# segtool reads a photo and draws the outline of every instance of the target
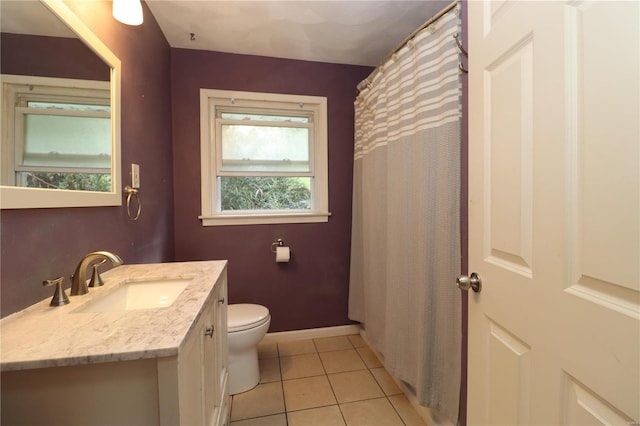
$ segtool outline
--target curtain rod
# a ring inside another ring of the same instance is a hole
[[[415,30],[408,36],[389,53],[378,65],[378,67],[384,63],[388,60],[403,47],[421,31],[426,28],[439,19],[445,14],[452,9],[458,4],[458,0],[454,0],[453,2],[448,5],[435,15]]]
[[[415,30],[401,42],[388,54],[384,58],[376,67],[373,72],[371,76],[375,75],[380,66],[387,62],[389,59],[401,49],[420,32],[435,22],[452,9],[458,4],[458,0],[454,0],[453,2],[446,6],[440,11]],[[370,81],[374,80],[368,78],[363,81],[371,80]],[[360,89],[360,82],[358,89]]]

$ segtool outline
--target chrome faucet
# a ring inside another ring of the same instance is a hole
[[[90,262],[101,258],[110,260],[113,266],[117,266],[123,263],[122,259],[117,255],[107,251],[95,251],[84,256],[77,266],[75,272],[71,278],[72,283],[71,288],[70,295],[82,295],[88,293],[86,273],[87,268]]]

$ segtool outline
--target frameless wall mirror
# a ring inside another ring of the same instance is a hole
[[[22,1],[2,0],[0,4],[1,10],[0,68],[2,91],[0,162],[0,205],[1,209],[102,206],[122,205],[120,158],[120,61],[61,0]]]

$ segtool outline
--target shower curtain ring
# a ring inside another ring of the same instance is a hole
[[[468,57],[468,53],[464,48],[460,42],[459,37],[459,33],[455,33],[453,36],[453,37],[455,40],[456,46],[459,52],[466,57]]]

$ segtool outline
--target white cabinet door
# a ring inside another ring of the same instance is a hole
[[[482,278],[482,292],[469,294],[468,424],[636,424],[640,419],[640,160],[639,103],[640,1],[469,1],[469,272],[477,272]]]
[[[217,398],[217,423],[220,425],[228,425],[230,414],[228,383],[228,343],[227,310],[228,306],[227,297],[227,281],[226,272],[221,277],[217,287],[215,299],[216,306],[215,313],[215,319],[216,329],[220,331],[216,336],[216,340],[217,356],[216,360]]]
[[[202,346],[203,355],[202,380],[204,392],[204,400],[203,404],[204,412],[204,425],[213,426],[222,426],[227,424],[228,411],[227,404],[228,394],[227,385],[227,304],[226,299],[227,295],[226,274],[222,274],[217,283],[209,305],[203,315],[206,331],[203,335]],[[213,330],[213,334],[209,334],[208,329]]]
[[[216,338],[220,331],[215,323],[215,314],[216,302],[212,301],[205,311],[203,315],[205,323],[205,331],[202,336],[202,349],[203,353],[202,358],[203,362],[202,369],[203,374],[202,378],[204,399],[203,404],[205,422],[202,424],[206,426],[211,426],[215,425],[218,396],[217,382],[217,359],[219,356],[216,349]],[[216,298],[218,292],[214,292],[214,298]]]
[[[178,379],[179,413],[179,425],[204,425],[204,419],[202,406],[203,402],[202,369],[202,344],[205,319],[201,317],[192,333],[186,342],[178,357],[178,369],[177,373]]]
[[[226,386],[227,380],[227,337],[226,270],[221,275],[213,290],[209,301],[202,309],[202,313],[198,321],[178,357],[178,369],[179,421],[181,425],[222,426],[228,423],[228,390]]]

